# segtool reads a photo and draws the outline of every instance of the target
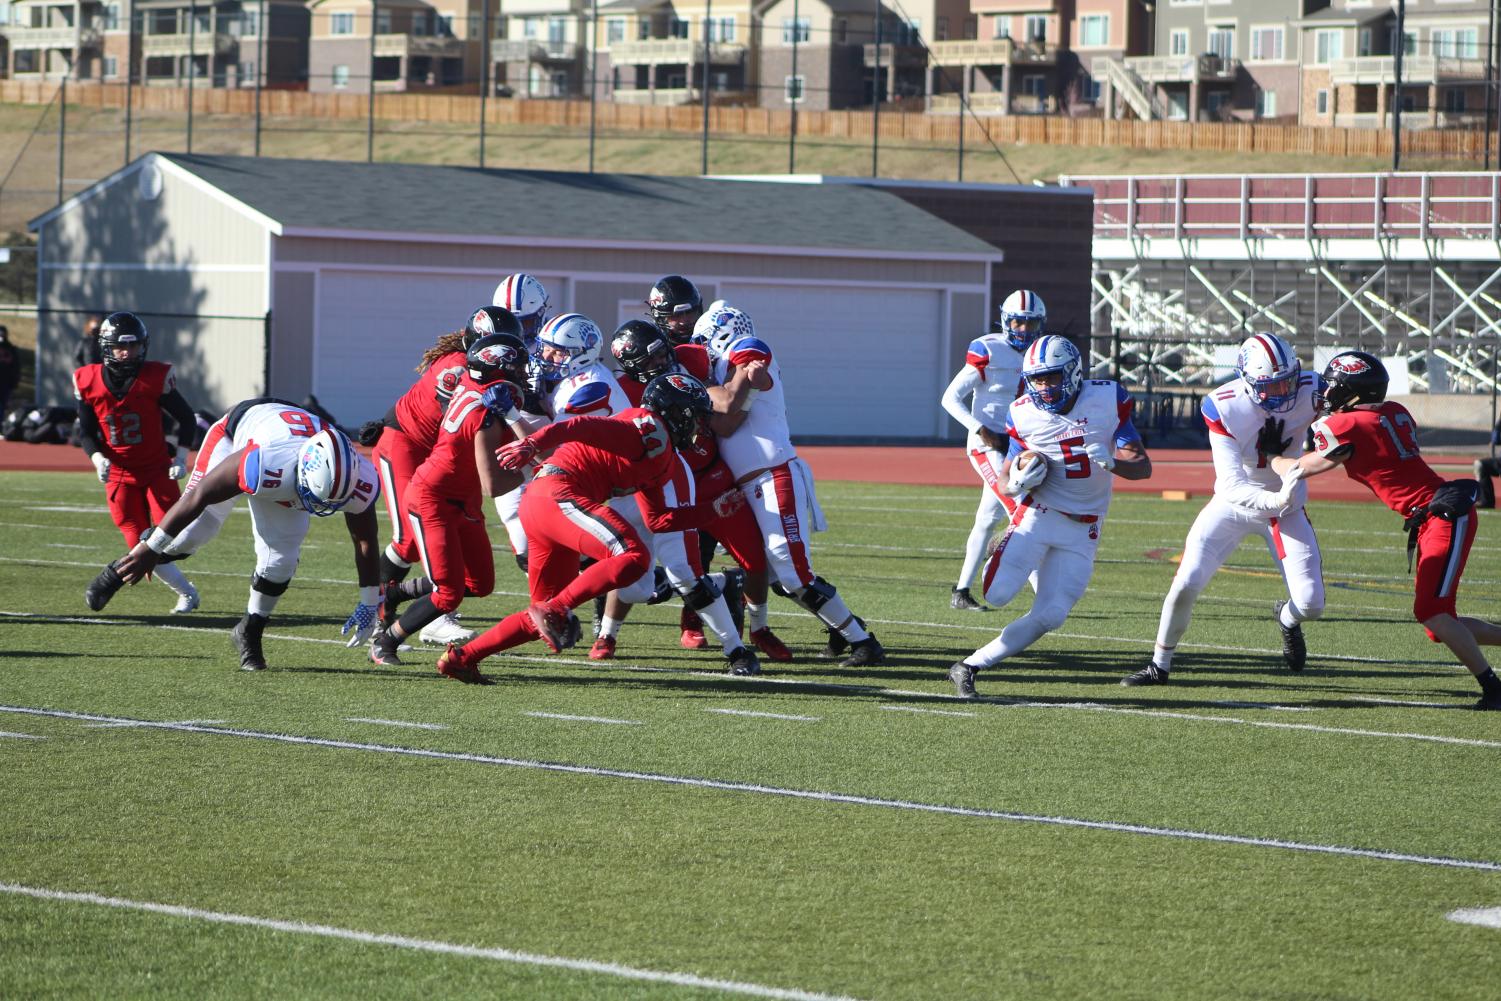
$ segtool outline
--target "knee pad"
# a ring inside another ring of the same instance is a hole
[[[771,579],[769,586],[771,591],[778,596],[791,600],[795,600],[794,595],[790,592],[776,579]]]
[[[272,581],[257,573],[252,575],[251,589],[259,593],[275,597],[282,595],[289,588],[290,580],[282,581]]]
[[[696,612],[711,606],[721,595],[720,590],[710,578],[706,576],[697,578],[693,585],[683,591],[682,597],[686,606]]]
[[[834,586],[819,576],[815,576],[812,583],[793,592],[789,597],[802,607],[815,614],[829,601],[835,597],[837,592]]]
[[[657,566],[654,570],[652,595],[646,603],[650,605],[659,604],[670,599],[674,592],[666,571],[663,567]]]
[[[1039,628],[1046,632],[1050,632],[1059,628],[1065,623],[1070,609],[1066,607],[1048,604],[1034,605],[1029,614],[1034,620]]]

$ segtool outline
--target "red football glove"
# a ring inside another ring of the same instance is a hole
[[[522,468],[534,458],[538,450],[537,446],[530,437],[507,443],[495,452],[498,465],[505,470],[514,470]]]

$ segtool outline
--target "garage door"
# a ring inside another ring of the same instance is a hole
[[[931,437],[933,424],[931,415],[942,356],[942,293],[932,290],[724,284],[723,298],[750,313],[759,336],[770,344],[783,374],[790,427],[795,437]]]
[[[473,309],[490,302],[498,277],[446,275],[322,270],[317,288],[317,341],[313,390],[323,404],[346,426],[380,417],[415,378],[414,369],[424,351],[445,333],[462,328]],[[560,277],[537,276],[550,290],[564,287]]]

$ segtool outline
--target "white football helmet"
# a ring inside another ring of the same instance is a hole
[[[1296,400],[1301,370],[1297,357],[1288,343],[1279,336],[1271,333],[1253,334],[1242,343],[1237,357],[1236,371],[1249,388],[1253,399],[1263,409],[1273,412],[1285,412],[1292,408]]]
[[[1045,335],[1032,342],[1026,350],[1022,370],[1027,392],[1034,404],[1049,412],[1064,413],[1070,409],[1082,386],[1083,366],[1079,351],[1070,341],[1059,335]],[[1061,373],[1061,381],[1055,386],[1040,386],[1035,381],[1038,377],[1053,373]]]
[[[715,304],[700,317],[694,328],[692,341],[705,346],[711,359],[717,361],[734,342],[742,338],[755,336],[753,324],[748,314],[736,307],[728,305],[718,299]]]
[[[495,289],[492,304],[509,310],[521,321],[525,340],[529,343],[536,337],[548,314],[549,298],[546,289],[538,279],[526,273],[515,273],[504,278]]]
[[[1046,307],[1040,296],[1030,290],[1020,289],[1009,294],[999,308],[1001,330],[1011,347],[1022,352],[1042,333],[1046,320]]]
[[[545,376],[560,378],[570,377],[598,361],[603,340],[601,332],[595,323],[580,313],[564,313],[546,321],[540,329],[533,347],[533,355]],[[547,346],[567,352],[568,360],[561,362],[547,361],[540,352]]]
[[[359,474],[359,457],[347,437],[335,428],[326,427],[303,444],[299,453],[296,470],[296,489],[303,507],[314,515],[327,516],[338,512],[353,497]]]

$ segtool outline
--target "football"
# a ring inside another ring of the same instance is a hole
[[[1012,461],[1010,476],[1010,484],[1014,492],[1034,489],[1044,481],[1048,473],[1049,465],[1047,457],[1040,452],[1028,449],[1017,455]]]

